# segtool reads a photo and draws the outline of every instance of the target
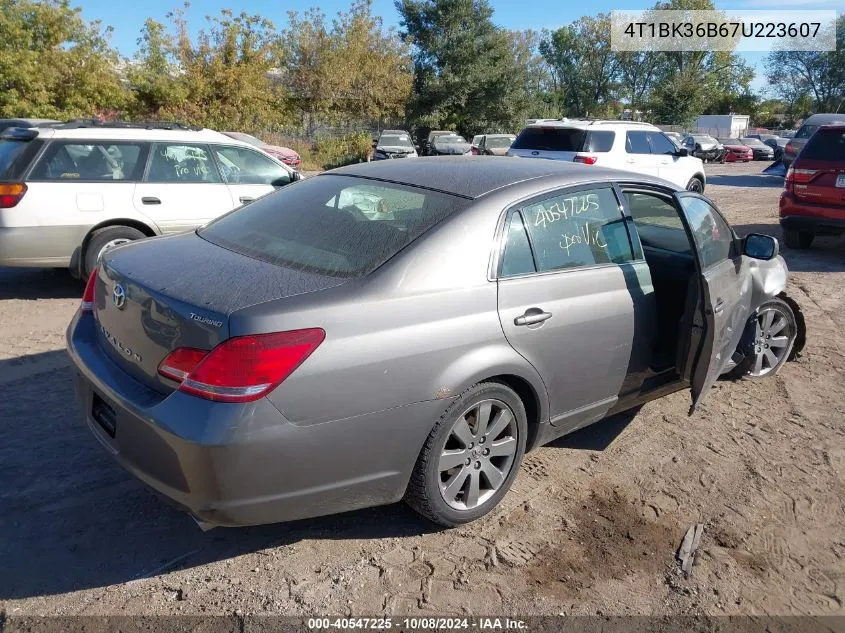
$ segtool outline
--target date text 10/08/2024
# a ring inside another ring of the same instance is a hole
[[[490,617],[472,618],[405,617],[401,618],[330,618],[309,618],[306,623],[307,627],[312,630],[393,630],[439,630],[443,631],[454,630],[468,630],[475,629],[485,631],[525,631],[529,625],[523,620],[518,619]]]

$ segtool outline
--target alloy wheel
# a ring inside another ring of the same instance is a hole
[[[473,405],[455,420],[439,457],[438,471],[440,476],[439,486],[442,497],[449,506],[458,510],[471,510],[485,503],[504,483],[513,467],[518,445],[518,426],[513,412],[507,404],[498,399],[487,399]]]
[[[763,377],[777,369],[785,361],[791,350],[797,334],[797,330],[791,316],[778,306],[770,305],[764,307],[757,316],[753,353],[754,357],[749,373],[756,377]]]

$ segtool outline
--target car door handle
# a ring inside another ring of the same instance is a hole
[[[161,204],[161,200],[159,198],[155,197],[142,197],[141,202],[146,205],[157,205]]]
[[[239,199],[242,204],[247,204],[254,201],[254,197],[245,196],[241,196]]]
[[[724,310],[725,304],[723,300],[722,299],[718,299],[714,307],[714,314],[721,314]]]
[[[626,162],[632,164],[636,162],[636,159],[632,158],[628,158]]]
[[[539,324],[552,317],[552,313],[545,312],[538,308],[531,308],[522,315],[514,319],[514,324],[518,326]]]

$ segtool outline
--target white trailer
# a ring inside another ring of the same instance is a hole
[[[715,137],[732,137],[734,138],[744,136],[748,133],[750,119],[750,115],[729,114],[725,115],[702,115],[697,118],[696,125],[696,131],[703,134],[708,134]]]

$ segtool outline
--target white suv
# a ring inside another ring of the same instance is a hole
[[[658,177],[691,191],[703,192],[706,180],[702,160],[688,155],[687,150],[678,148],[660,129],[651,124],[625,121],[614,121],[562,119],[558,120],[543,120],[530,124],[521,132],[508,151],[507,156],[573,161],[590,165],[594,164]]]
[[[0,134],[0,266],[69,267],[74,275],[86,275],[104,250],[128,241],[196,228],[232,209],[300,178],[297,172],[255,147],[214,131],[189,128],[176,124],[76,122],[42,128],[11,128]]]

